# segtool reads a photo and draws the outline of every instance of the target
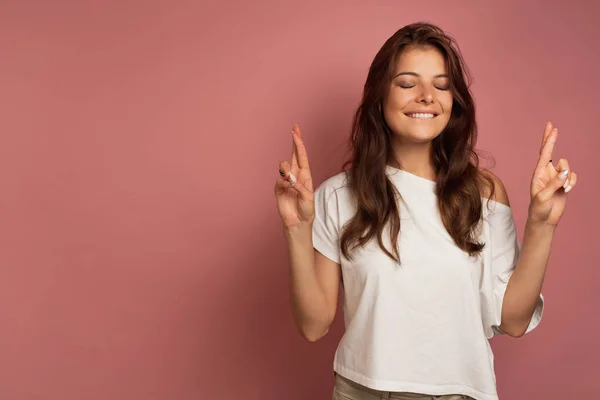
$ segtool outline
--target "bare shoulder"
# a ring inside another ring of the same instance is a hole
[[[485,185],[483,185],[482,194],[482,198],[490,199],[510,207],[510,203],[506,189],[500,178],[490,171],[480,167],[480,171],[484,177],[492,181],[493,183],[493,195],[491,185],[486,181]]]

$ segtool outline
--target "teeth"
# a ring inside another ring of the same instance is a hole
[[[430,113],[412,113],[407,115],[412,118],[420,118],[424,119],[433,118],[434,116],[434,114]]]

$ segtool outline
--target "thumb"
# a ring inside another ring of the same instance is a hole
[[[549,200],[553,196],[556,191],[560,190],[564,186],[565,182],[569,176],[569,169],[564,169],[553,178],[544,189],[540,192],[538,196],[541,201],[545,201]]]
[[[275,187],[275,191],[276,195],[280,195],[290,190],[293,190],[298,193],[299,197],[304,201],[309,202],[313,202],[313,192],[302,183],[293,177],[291,181],[284,178],[281,178],[277,180]]]
[[[299,181],[296,181],[292,187],[294,189],[298,192],[300,199],[306,202],[311,203],[314,201],[314,195],[313,191],[308,188],[305,184]]]

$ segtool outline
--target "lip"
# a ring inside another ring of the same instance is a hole
[[[415,110],[413,111],[405,112],[404,114],[407,116],[409,116],[409,114],[415,114],[419,113],[428,114],[433,114],[434,118],[438,116],[440,114],[436,112],[431,110]]]

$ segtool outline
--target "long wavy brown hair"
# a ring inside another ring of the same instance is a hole
[[[391,140],[393,134],[385,121],[383,113],[383,102],[387,95],[400,54],[409,46],[431,46],[439,50],[445,59],[453,101],[451,116],[447,126],[432,142],[431,158],[436,174],[436,192],[438,206],[443,224],[458,247],[473,256],[479,254],[485,245],[477,241],[477,229],[482,216],[482,192],[485,184],[493,197],[494,183],[490,175],[481,171],[479,167],[479,158],[475,150],[477,131],[474,100],[470,91],[471,78],[455,40],[436,25],[421,22],[408,25],[400,29],[387,40],[376,55],[370,67],[364,88],[362,100],[354,116],[352,132],[348,143],[352,157],[344,163],[344,170],[350,164],[348,184],[357,206],[357,212],[346,225],[341,238],[342,254],[352,260],[351,250],[365,245],[375,237],[382,250],[395,261],[401,262],[397,244],[400,228],[399,208],[397,202],[400,198],[399,193],[387,176],[386,169],[389,161],[393,159]],[[386,248],[382,240],[384,227],[389,224],[392,252]]]

